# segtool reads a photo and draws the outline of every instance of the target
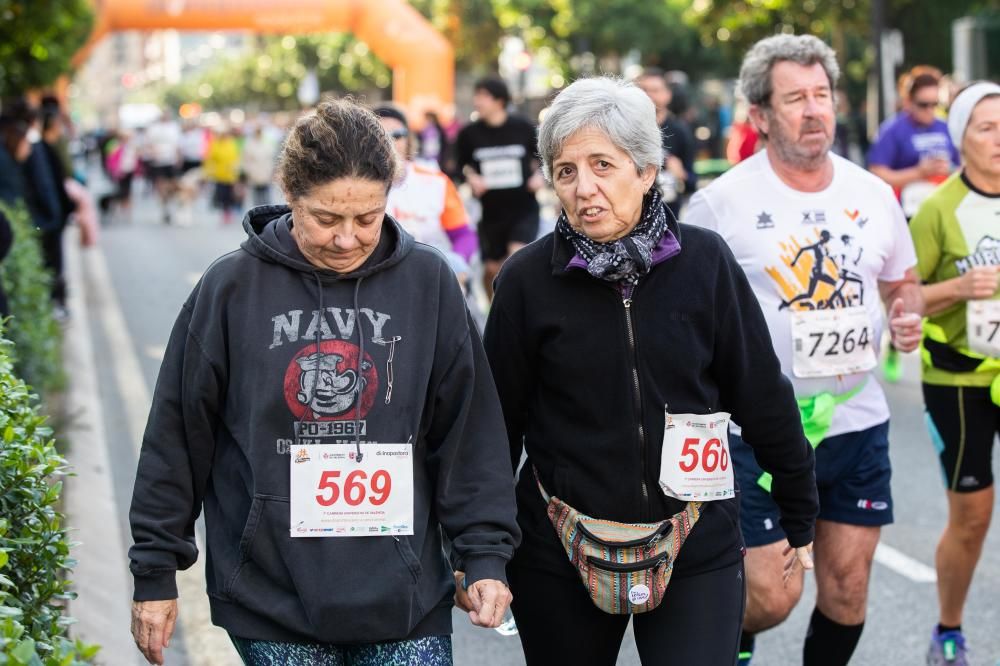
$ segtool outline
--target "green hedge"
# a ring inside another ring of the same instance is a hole
[[[99,648],[67,639],[67,629],[73,620],[64,614],[65,601],[75,597],[67,576],[75,563],[70,556],[70,544],[62,516],[57,509],[62,488],[60,478],[66,474],[66,462],[57,451],[51,431],[38,411],[38,400],[25,383],[15,376],[11,356],[12,343],[0,337],[0,665],[64,666],[89,663]]]
[[[44,267],[40,248],[39,233],[32,223],[24,205],[11,207],[0,202],[0,209],[10,220],[14,234],[14,243],[10,253],[0,264],[0,275],[10,303],[11,317],[6,326],[7,336],[15,345],[14,364],[16,374],[30,385],[43,392],[61,389],[65,384],[61,358],[61,328],[53,317],[50,296],[51,276]]]

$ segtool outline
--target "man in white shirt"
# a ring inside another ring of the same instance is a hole
[[[817,600],[804,646],[804,664],[848,664],[864,625],[870,568],[882,525],[893,522],[888,447],[888,406],[881,388],[873,376],[883,328],[883,302],[888,312],[890,334],[898,350],[911,351],[918,346],[922,308],[915,254],[903,215],[889,185],[830,151],[835,135],[834,89],[839,72],[834,51],[816,37],[782,35],[759,41],[745,56],[740,75],[740,89],[751,105],[750,116],[768,147],[735,167],[692,198],[683,221],[717,230],[726,240],[748,277],[764,312],[775,349],[796,390],[806,436],[816,449],[816,473],[820,502],[815,538]],[[778,573],[787,544],[770,491],[770,478],[759,469],[747,444],[734,431],[730,443],[741,494],[741,526],[747,547],[748,600],[740,658],[743,665],[750,662],[754,634],[782,623],[802,595],[802,571],[791,572],[785,585]]]
[[[171,209],[177,190],[178,167],[180,158],[180,129],[176,122],[165,115],[147,129],[145,145],[146,155],[150,170],[149,177],[160,199],[164,224],[171,224]]]

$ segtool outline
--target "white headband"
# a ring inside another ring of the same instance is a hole
[[[1000,85],[989,82],[983,82],[972,85],[960,93],[953,101],[949,111],[948,120],[948,129],[952,142],[956,149],[960,150],[965,131],[974,108],[985,96],[996,94],[1000,95]]]

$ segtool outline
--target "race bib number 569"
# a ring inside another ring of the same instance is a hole
[[[734,497],[734,476],[730,457],[728,439],[729,413],[699,414],[674,414],[666,413],[659,482],[662,490],[666,495],[685,501],[711,501]]]
[[[366,443],[361,463],[356,461],[354,446],[338,445],[310,445],[297,447],[291,451],[290,522],[292,537],[346,537],[413,534],[413,461],[411,444],[386,444]]]

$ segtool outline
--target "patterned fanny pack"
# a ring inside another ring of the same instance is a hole
[[[672,574],[674,562],[684,542],[700,516],[701,502],[688,502],[684,510],[661,522],[631,524],[593,518],[581,513],[563,501],[546,493],[535,470],[536,483],[547,505],[547,514],[572,564],[577,570],[594,604],[608,614],[631,614],[651,611],[661,603]]]

